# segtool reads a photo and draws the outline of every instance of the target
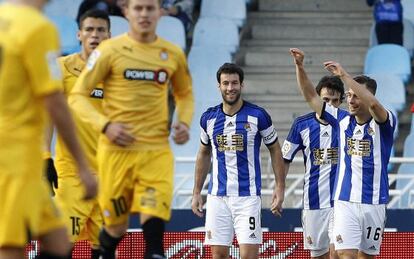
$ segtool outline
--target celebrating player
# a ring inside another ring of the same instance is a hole
[[[334,189],[334,227],[333,232],[335,248],[341,258],[371,258],[379,254],[385,222],[385,206],[389,197],[389,191],[387,168],[392,146],[396,120],[394,115],[383,107],[374,95],[376,91],[376,81],[366,76],[359,76],[352,78],[342,67],[339,63],[329,61],[324,63],[325,68],[334,75],[339,77],[349,89],[346,94],[349,112],[340,109],[321,101],[305,74],[303,66],[303,52],[298,49],[291,49],[290,52],[295,61],[299,87],[309,105],[321,118],[329,123],[338,132],[339,154],[339,164]]]
[[[236,233],[242,259],[257,258],[260,244],[262,243],[261,216],[261,184],[260,147],[262,140],[269,150],[272,166],[276,180],[275,188],[272,199],[272,211],[280,217],[284,198],[285,178],[284,166],[277,133],[267,112],[262,108],[243,100],[241,96],[244,74],[241,68],[234,64],[225,63],[217,72],[217,79],[223,100],[222,104],[208,109],[202,116],[200,120],[201,132],[201,143],[197,157],[195,173],[195,183],[193,192],[192,209],[195,214],[201,217],[203,204],[201,193],[202,187],[210,167],[211,160],[213,156],[213,166],[206,206],[206,232],[205,243],[211,245],[212,253],[215,259],[229,257],[229,247],[232,243],[235,232]]]

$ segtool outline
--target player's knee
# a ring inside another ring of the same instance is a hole
[[[358,257],[358,252],[356,249],[356,253],[354,250],[337,250],[337,255],[338,253],[339,258],[344,259],[357,259]]]
[[[146,257],[144,258],[152,258],[152,255],[158,255],[162,256],[164,255],[163,248],[163,236],[165,228],[165,223],[162,219],[153,217],[148,220],[142,225],[144,238],[146,242],[146,253],[145,251]]]
[[[69,241],[66,230],[65,228],[61,228],[54,230],[47,233],[39,237],[39,240],[42,245],[41,248],[41,254],[44,254],[57,256],[61,256],[61,258],[65,258],[69,255],[71,254],[72,249],[72,245]]]
[[[110,226],[105,226],[105,231],[110,235],[114,237],[121,237],[126,233],[128,228],[128,224],[126,223],[124,224],[122,224]]]
[[[329,248],[324,249],[312,250],[309,252],[311,253],[311,257],[317,259],[325,259],[325,258],[329,259]]]

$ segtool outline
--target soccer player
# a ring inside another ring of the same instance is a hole
[[[42,244],[42,250],[39,258],[67,258],[70,251],[70,246],[62,220],[51,199],[48,187],[42,176],[43,167],[42,150],[44,146],[44,133],[47,112],[60,132],[78,167],[78,174],[84,187],[85,198],[93,198],[96,193],[96,180],[90,172],[82,151],[77,141],[72,120],[65,100],[61,90],[61,80],[60,71],[56,61],[59,49],[57,30],[40,12],[47,0],[15,0],[0,5],[0,144],[0,258],[24,258],[24,247],[31,237],[39,238]]]
[[[287,175],[290,164],[299,150],[303,153],[305,167],[303,203],[302,220],[303,227],[304,245],[305,249],[310,250],[312,258],[334,258],[335,254],[332,235],[333,225],[333,201],[332,199],[334,183],[338,161],[338,151],[337,132],[325,121],[319,117],[319,115],[314,112],[299,117],[295,120],[285,141],[282,148],[283,157],[285,161],[285,169]],[[324,76],[319,82],[315,89],[317,93],[323,101],[335,107],[339,107],[344,97],[344,88],[342,80],[335,76]]]
[[[163,243],[163,235],[166,221],[170,219],[173,184],[173,155],[169,145],[168,98],[168,88],[171,83],[177,107],[178,122],[172,125],[174,141],[178,144],[185,143],[189,138],[189,127],[193,111],[193,98],[191,80],[188,70],[185,55],[179,47],[159,37],[155,33],[157,22],[160,16],[160,5],[158,0],[129,0],[125,10],[130,26],[129,32],[101,43],[89,57],[86,67],[82,72],[69,98],[70,104],[80,117],[92,124],[94,128],[103,133],[99,139],[97,155],[98,163],[98,177],[101,189],[98,200],[103,213],[105,225],[99,237],[103,258],[114,258],[116,247],[128,228],[128,218],[130,213],[139,213],[146,245],[145,258],[164,258]],[[103,111],[99,112],[91,103],[90,92],[102,81],[105,94],[103,101]]]
[[[304,54],[300,49],[291,49],[290,52],[294,59],[300,89],[309,105],[322,119],[326,121],[338,132],[339,154],[339,161],[334,188],[334,227],[333,232],[335,248],[341,258],[373,258],[379,254],[385,222],[385,205],[388,201],[389,195],[387,168],[393,141],[396,120],[394,115],[383,107],[375,97],[376,87],[376,81],[366,76],[357,76],[353,78],[345,71],[339,63],[329,61],[324,63],[325,68],[334,75],[339,77],[349,89],[346,94],[349,112],[337,108],[321,101],[312,85],[304,72],[303,64]]]
[[[197,157],[195,172],[195,183],[193,191],[192,209],[195,214],[202,217],[203,202],[201,196],[201,190],[210,167],[211,159],[213,167],[209,185],[206,207],[206,221],[205,226],[206,232],[205,243],[210,245],[214,259],[229,258],[229,251],[235,232],[240,246],[241,259],[257,258],[260,244],[262,243],[261,216],[261,183],[260,150],[262,140],[269,150],[273,170],[276,179],[276,183],[272,199],[272,211],[277,215],[281,215],[285,184],[285,176],[283,160],[276,130],[268,113],[262,108],[243,100],[241,96],[244,74],[242,69],[234,64],[226,63],[217,70],[218,87],[222,95],[222,104],[209,108],[202,116],[200,120],[201,132],[201,143]]]
[[[64,221],[69,232],[70,241],[74,243],[79,240],[88,240],[92,248],[92,258],[99,258],[99,242],[98,238],[100,229],[103,224],[101,213],[97,199],[88,201],[84,201],[79,190],[79,180],[75,162],[66,147],[59,133],[58,135],[56,147],[55,165],[57,170],[59,185],[55,190],[55,200],[61,209]],[[81,52],[66,56],[58,59],[63,75],[63,86],[65,95],[68,96],[85,65],[86,60],[95,48],[104,40],[110,38],[110,21],[106,12],[99,10],[89,10],[80,17],[79,28],[77,36],[82,45]],[[76,130],[83,148],[86,153],[89,164],[95,172],[97,171],[96,160],[96,151],[100,132],[95,130],[91,125],[80,120],[74,112],[72,114],[75,120]],[[97,110],[102,111],[103,87],[99,85],[90,92],[91,102]]]

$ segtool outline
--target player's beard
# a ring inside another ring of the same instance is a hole
[[[237,94],[236,92],[235,98],[233,100],[229,100],[229,97],[228,99],[225,93],[222,93],[222,97],[224,102],[229,105],[233,105],[237,103],[239,101],[241,94],[239,91]]]

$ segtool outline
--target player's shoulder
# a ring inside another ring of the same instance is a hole
[[[222,111],[222,104],[217,104],[219,105],[209,107],[202,115],[205,116],[209,116],[216,115],[217,113]]]
[[[173,54],[179,55],[183,54],[183,50],[177,45],[159,36],[157,36],[157,43],[160,47],[160,48],[164,49]]]
[[[316,113],[314,112],[310,112],[312,113],[308,113],[297,117],[294,121],[294,123],[299,124],[308,123],[306,122],[312,121],[310,122],[316,121]]]
[[[70,55],[64,56],[58,58],[58,61],[62,67],[63,73],[69,73],[74,75],[77,76],[81,73],[85,65],[85,61],[82,60],[78,52]]]
[[[243,105],[242,112],[243,112],[251,116],[258,117],[270,117],[270,115],[266,110],[266,109],[260,106],[245,100],[243,101]]]

